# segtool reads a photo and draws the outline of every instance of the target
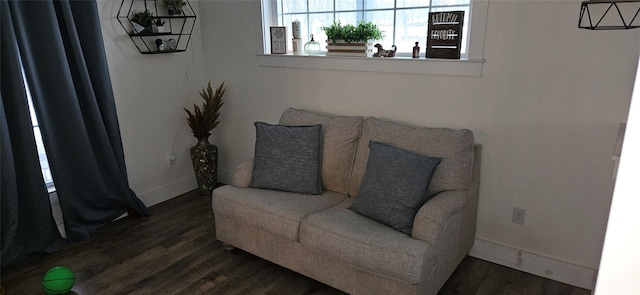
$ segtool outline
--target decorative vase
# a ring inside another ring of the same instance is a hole
[[[210,195],[216,186],[217,174],[217,167],[218,151],[217,146],[208,142],[209,133],[206,136],[197,138],[198,140],[197,144],[190,149],[191,157],[200,195]]]

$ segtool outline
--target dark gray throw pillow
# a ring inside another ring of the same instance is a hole
[[[322,124],[307,126],[294,126],[272,125],[260,122],[255,122],[256,134],[256,141],[251,186],[255,187],[310,194],[321,194],[321,183],[320,179],[321,167],[320,153],[322,133]]]
[[[349,208],[354,211],[378,221],[403,233],[411,235],[414,218],[421,206],[426,202],[427,189],[432,176],[435,169],[440,162],[441,158],[424,156],[389,145],[376,142],[369,142],[370,152],[360,190],[354,202]]]

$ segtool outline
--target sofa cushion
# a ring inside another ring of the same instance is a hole
[[[369,142],[370,151],[366,169],[358,196],[350,209],[378,221],[407,235],[411,235],[414,217],[420,208],[427,200],[427,188],[431,179],[433,172],[442,159],[420,155],[378,142]]]
[[[322,195],[310,195],[272,190],[249,188],[240,188],[229,185],[225,185],[214,190],[212,194],[212,205],[214,214],[226,217],[294,242],[298,240],[298,233],[300,221],[310,214],[330,208],[346,199],[345,195],[325,190]]]
[[[300,225],[300,241],[303,247],[329,257],[333,257],[361,268],[386,276],[402,280],[412,284],[418,283],[423,279],[426,267],[436,267],[431,259],[432,248],[425,242],[413,239],[408,236],[369,218],[347,209],[353,203],[353,197],[330,209],[309,215]]]
[[[301,126],[292,126],[272,125],[260,122],[254,123],[256,130],[256,138],[254,158],[254,164],[251,183],[251,187],[272,189],[293,192],[312,194],[321,194],[320,175],[320,152],[322,131],[321,125]]]
[[[299,125],[322,124],[323,134],[322,163],[322,184],[325,189],[337,192],[344,194],[348,194],[349,180],[351,175],[351,171],[356,152],[357,144],[362,131],[363,117],[357,116],[332,116],[319,114],[304,110],[290,108],[284,111],[280,119],[279,124],[288,125]]]
[[[457,130],[442,128],[418,128],[392,122],[383,121],[373,117],[367,117],[364,122],[363,133],[359,141],[359,146],[354,164],[349,191],[349,196],[357,196],[365,171],[369,154],[368,141],[384,142],[403,149],[427,156],[443,159],[434,172],[428,191],[429,196],[445,190],[464,190],[470,185],[474,154],[473,150],[474,138],[472,131],[465,129]]]

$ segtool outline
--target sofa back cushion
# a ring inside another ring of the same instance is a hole
[[[473,151],[474,137],[472,131],[465,129],[457,130],[442,128],[427,128],[413,127],[397,123],[382,120],[372,117],[367,117],[364,121],[363,131],[359,141],[349,189],[349,196],[357,196],[366,170],[366,166],[369,155],[369,142],[373,141],[390,144],[396,147],[431,157],[437,157],[442,159],[433,174],[427,194],[431,195],[446,190],[464,190],[470,185],[474,155]]]
[[[355,158],[358,141],[362,131],[363,117],[359,116],[336,116],[320,114],[305,110],[290,108],[283,112],[280,119],[279,124],[293,126],[303,125],[322,124],[323,137],[322,150],[322,184],[324,189],[344,194],[348,194],[348,190],[353,163]]]

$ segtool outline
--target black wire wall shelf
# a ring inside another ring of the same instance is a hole
[[[117,16],[118,21],[140,53],[145,54],[155,54],[185,52],[188,47],[195,24],[197,18],[193,9],[188,0],[183,0],[186,4],[183,6],[180,14],[170,15],[167,9],[163,8],[162,4],[164,0],[122,0]],[[165,26],[141,29],[131,20],[136,13],[148,11],[153,15],[151,18],[154,22],[158,20]]]
[[[594,30],[615,30],[640,28],[640,0],[589,0],[582,2],[579,20],[579,28]]]

